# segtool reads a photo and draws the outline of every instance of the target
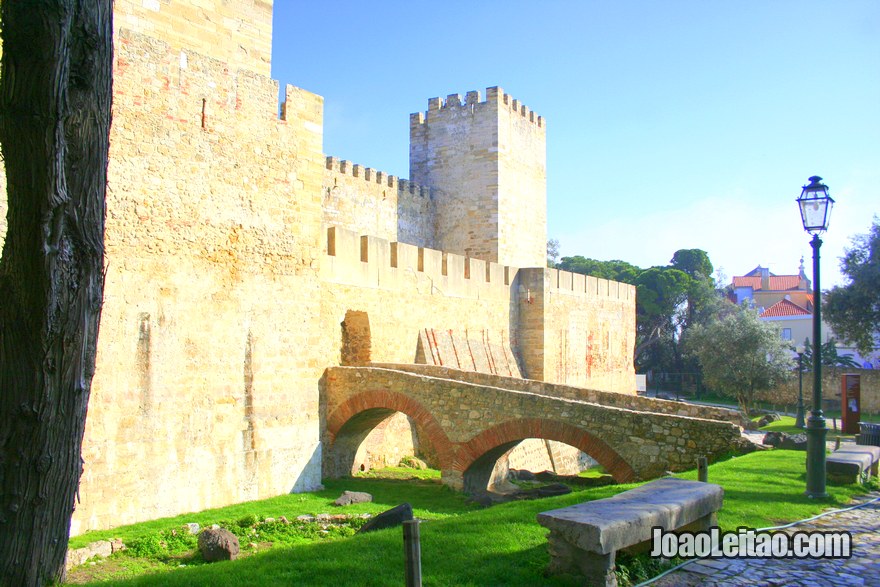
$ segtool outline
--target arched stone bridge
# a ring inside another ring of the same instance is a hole
[[[693,468],[698,455],[717,456],[729,451],[740,440],[739,415],[734,411],[510,378],[418,365],[374,365],[367,367],[333,367],[326,370],[322,385],[324,424],[324,476],[335,477],[350,475],[358,448],[376,425],[397,411],[404,413],[414,421],[422,441],[431,444],[437,457],[445,485],[470,492],[485,489],[497,458],[525,438],[556,440],[578,448],[596,460],[619,482],[662,476],[665,471]]]

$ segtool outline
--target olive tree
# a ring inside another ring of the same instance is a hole
[[[880,221],[876,216],[868,233],[854,237],[852,243],[841,259],[841,271],[848,281],[845,285],[834,287],[823,296],[823,310],[825,319],[836,333],[846,341],[855,345],[859,353],[868,358],[877,347],[880,339]]]
[[[757,391],[770,389],[789,377],[795,367],[788,341],[783,341],[775,328],[759,319],[756,310],[748,305],[736,306],[731,305],[717,320],[694,325],[689,331],[684,342],[687,351],[698,359],[701,365],[705,384],[710,388],[724,395],[735,398],[744,412],[749,415]]]

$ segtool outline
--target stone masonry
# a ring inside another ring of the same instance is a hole
[[[279,84],[270,78],[272,2],[268,0],[118,0],[115,5],[114,97],[107,199],[105,300],[83,452],[84,468],[72,534],[317,487],[322,477],[323,441],[320,382],[326,368],[350,362],[429,363],[480,372],[517,376],[611,393],[634,394],[635,291],[632,286],[546,269],[546,121],[498,88],[428,100],[428,110],[411,116],[412,182],[339,160],[323,152],[323,98],[293,85],[285,87],[279,109]],[[416,439],[401,419],[381,430],[392,457],[412,449]],[[643,416],[617,407],[595,422],[597,436],[618,425],[609,414],[633,425]],[[7,200],[0,197],[0,240],[6,233]],[[537,398],[558,407],[578,400]],[[648,472],[651,454],[632,466]],[[437,346],[419,344],[431,332]],[[682,431],[710,425],[690,423]],[[673,434],[663,425],[657,435]]]
[[[534,393],[432,377],[400,370],[375,367],[336,367],[326,370],[323,382],[327,425],[324,435],[324,471],[327,476],[350,475],[358,448],[374,426],[395,412],[403,412],[415,421],[426,441],[430,442],[439,462],[444,484],[470,491],[484,490],[488,486],[496,459],[526,437],[562,441],[589,454],[620,482],[656,477],[668,470],[676,471],[693,468],[698,455],[715,457],[727,452],[740,436],[740,428],[731,422],[619,408],[615,406],[558,397],[543,393],[540,384],[534,384]],[[494,376],[483,376],[501,387],[513,379]]]

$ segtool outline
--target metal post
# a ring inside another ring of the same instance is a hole
[[[708,482],[708,462],[706,456],[699,456],[698,459],[698,481],[703,482]]]
[[[405,583],[406,587],[421,587],[422,583],[421,572],[419,519],[408,520],[403,522],[403,533],[405,556]]]
[[[804,353],[798,353],[798,403],[797,416],[794,423],[795,428],[804,428]]]
[[[817,235],[814,235],[811,244],[813,251],[813,287],[814,291],[813,328],[813,398],[810,415],[807,422],[807,480],[805,493],[808,497],[817,498],[827,497],[826,488],[826,438],[827,430],[821,404],[822,400],[821,347],[820,250],[822,242]]]
[[[803,366],[802,361],[803,357],[803,353],[798,353],[799,390],[796,417],[795,427],[802,429],[805,428],[805,412],[803,400]]]

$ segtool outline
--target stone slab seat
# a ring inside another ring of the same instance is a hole
[[[639,548],[651,540],[653,527],[661,526],[667,531],[684,529],[705,530],[717,524],[716,512],[722,507],[723,490],[719,485],[665,477],[606,499],[592,501],[537,514],[538,522],[550,530],[547,546],[551,556],[549,571],[553,573],[579,573],[585,575],[587,586],[613,587],[617,585],[614,569],[615,554],[618,550]]]
[[[829,480],[842,483],[856,483],[865,478],[878,474],[878,462],[880,462],[880,447],[867,445],[847,445],[836,450],[826,458],[826,472]]]

